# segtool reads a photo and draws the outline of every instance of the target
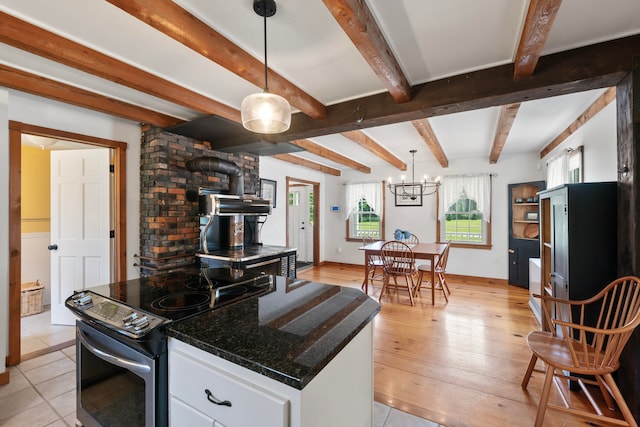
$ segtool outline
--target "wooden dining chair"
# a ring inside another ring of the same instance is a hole
[[[384,282],[383,262],[380,255],[369,255],[365,261],[368,265],[368,271],[367,284],[371,284],[375,281],[382,283]],[[368,234],[362,236],[363,247],[374,243],[374,240],[372,236]],[[368,291],[368,289],[365,289],[365,283],[363,283],[362,290],[364,291]]]
[[[381,248],[381,258],[383,262],[384,280],[383,286],[379,296],[379,302],[386,289],[387,293],[390,286],[394,286],[396,289],[401,287],[397,280],[399,276],[403,278],[408,292],[411,305],[414,306],[414,290],[416,283],[417,270],[415,264],[415,260],[414,253],[408,245],[399,241],[388,241]],[[394,281],[394,285],[389,284],[391,277]]]
[[[420,244],[419,243],[419,239],[415,234],[411,233],[409,237],[402,241],[411,247],[414,245]]]
[[[536,427],[542,426],[547,408],[568,413],[591,420],[599,425],[603,423],[637,427],[637,423],[619,390],[612,375],[619,367],[619,357],[631,335],[640,322],[640,279],[631,275],[615,280],[592,298],[580,301],[564,300],[545,295],[540,296],[544,315],[552,328],[552,332],[540,331],[529,332],[526,340],[532,355],[521,385],[525,390],[533,371],[540,372],[535,367],[537,360],[542,360],[546,366],[544,383],[540,399],[535,423]],[[593,411],[572,407],[559,386],[559,390],[562,395],[564,406],[548,404],[553,377],[576,381],[593,407]],[[603,413],[586,384],[598,387],[608,408],[614,411],[616,404],[624,420]],[[552,311],[557,315],[554,319],[551,315]]]
[[[446,302],[448,302],[448,295],[450,295],[450,291],[446,281],[446,269],[448,260],[451,241],[448,241],[442,254],[438,259],[435,266],[436,283],[434,284],[429,283],[428,289],[432,289],[430,288],[441,290]],[[415,295],[421,290],[424,279],[426,273],[427,277],[431,277],[432,267],[432,263],[429,262],[421,264],[417,267],[418,272],[417,285],[415,289]],[[435,292],[432,292],[432,305],[435,305],[435,298],[434,296]]]

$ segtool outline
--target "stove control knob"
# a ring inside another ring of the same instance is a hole
[[[133,321],[132,324],[135,327],[137,327],[142,324],[146,323],[148,324],[149,322],[148,317],[145,315]]]
[[[148,316],[144,316],[139,319],[133,322],[134,330],[137,332],[139,332],[149,328],[149,321],[147,317]]]
[[[84,291],[73,296],[73,300],[76,305],[83,306],[92,303],[92,299],[91,295],[85,293]]]
[[[132,325],[132,322],[138,318],[139,317],[138,313],[134,312],[131,312],[131,313],[122,319],[123,323],[128,327]]]

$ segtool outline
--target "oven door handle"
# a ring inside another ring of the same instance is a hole
[[[138,375],[147,374],[151,371],[151,367],[147,365],[135,362],[119,356],[110,354],[98,348],[96,344],[87,336],[86,336],[82,330],[78,330],[78,336],[81,342],[91,353],[100,358],[119,367],[129,370],[138,374]]]

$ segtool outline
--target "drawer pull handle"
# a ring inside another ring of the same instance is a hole
[[[215,398],[212,393],[209,389],[205,389],[205,392],[207,396],[208,401],[217,405],[226,406],[231,407],[232,405],[230,401],[226,400],[222,401]]]

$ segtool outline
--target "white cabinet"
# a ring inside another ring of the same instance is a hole
[[[250,383],[239,377],[222,371],[206,361],[194,357],[183,349],[171,352],[169,357],[170,405],[170,417],[172,425],[193,425],[214,426],[213,422],[227,426],[247,426],[284,427],[288,426],[288,399]]]
[[[540,258],[529,258],[529,291],[530,295],[529,302],[529,306],[531,309],[539,324],[542,325],[541,313],[540,298],[533,297],[536,295],[541,295],[542,290],[541,283],[541,262]]]
[[[174,426],[205,427],[210,427],[215,426],[215,421],[206,415],[200,412],[178,398],[174,396],[170,396],[170,400],[169,404],[171,409],[170,414],[170,424]]]
[[[275,427],[371,427],[373,422],[373,321],[367,325],[301,390],[295,388],[216,356],[171,337],[169,339],[169,414],[170,426],[244,427],[248,426]],[[209,402],[205,389],[209,390],[216,399],[230,402],[231,406],[219,405]]]

